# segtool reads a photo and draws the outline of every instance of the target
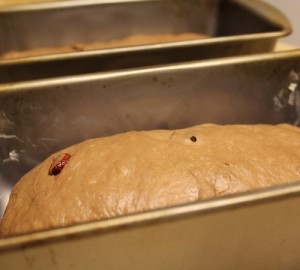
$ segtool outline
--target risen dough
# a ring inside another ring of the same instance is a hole
[[[23,177],[14,188],[1,225],[2,236],[29,232],[88,221],[96,220],[153,209],[192,202],[221,195],[296,181],[300,176],[300,129],[289,125],[234,125],[222,126],[208,124],[185,129],[171,131],[163,130],[125,133],[108,137],[88,140],[65,149],[49,157]],[[59,175],[51,176],[48,172],[54,158],[61,153],[70,153],[72,157]]]
[[[80,51],[86,51],[104,49],[124,47],[141,45],[154,44],[164,43],[169,42],[175,42],[192,40],[208,38],[208,36],[203,34],[193,33],[183,33],[181,34],[163,34],[141,35],[134,35],[120,39],[113,40],[109,41],[96,42],[87,44],[74,44],[70,46],[51,48],[39,48],[27,50],[19,50],[21,51],[13,50],[9,51],[3,54],[0,58],[5,59],[27,57],[65,53]]]

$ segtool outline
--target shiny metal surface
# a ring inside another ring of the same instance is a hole
[[[0,60],[0,83],[12,82],[79,74],[155,65],[175,63],[193,60],[200,60],[217,57],[267,52],[272,50],[277,40],[291,32],[291,26],[284,14],[268,4],[259,0],[142,0],[127,0],[107,1],[65,1],[57,3],[24,5],[0,9],[0,54],[10,50],[22,50],[47,47],[71,46],[74,44],[113,40],[136,34],[173,34],[189,32],[211,35],[211,39],[176,42],[81,52],[75,52],[4,60]]]
[[[164,128],[180,128],[206,122],[223,123],[297,123],[300,115],[299,104],[283,99],[278,104],[279,91],[290,89],[291,84],[296,84],[295,92],[299,93],[300,50],[280,53],[218,59],[195,63],[108,73],[103,73],[23,83],[0,85],[1,128],[0,139],[1,166],[0,182],[8,191],[1,189],[2,209],[11,187],[20,176],[51,153],[58,149],[88,138],[113,134],[124,131]],[[50,269],[95,269],[101,267],[107,269],[199,269],[200,264],[209,269],[297,269],[300,265],[298,254],[300,240],[299,217],[300,184],[292,184],[226,197],[124,217],[0,240],[0,263],[3,269],[40,269],[43,265]]]
[[[0,260],[2,269],[100,269],[199,269],[199,265],[204,269],[256,269],[260,270],[299,269],[299,259],[298,255],[300,235],[299,230],[299,220],[300,185],[290,185],[279,189],[272,189],[193,204],[136,215],[87,224],[14,238],[0,240]]]

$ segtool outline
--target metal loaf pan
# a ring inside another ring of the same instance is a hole
[[[235,123],[251,124],[262,123],[284,123],[299,124],[299,104],[288,102],[290,95],[281,95],[283,90],[290,94],[291,83],[295,93],[299,93],[300,50],[290,52],[218,59],[203,62],[89,75],[4,85],[0,85],[0,148],[1,160],[0,174],[1,206],[3,210],[12,186],[19,177],[51,153],[59,149],[88,138],[108,135],[130,130],[170,129],[181,128],[208,122],[224,124]],[[0,239],[0,269],[196,269],[251,269],[299,269],[300,231],[300,184],[296,183],[229,196],[153,211],[15,237]]]
[[[0,10],[0,54],[13,50],[23,50],[43,48],[56,48],[81,43],[87,43],[116,40],[133,35],[199,33],[211,36],[207,39],[185,40],[178,42],[159,43],[89,51],[74,52],[4,60],[0,60],[0,82],[4,83],[87,73],[137,67],[157,65],[227,56],[268,52],[271,51],[279,38],[288,35],[291,31],[291,26],[284,14],[270,5],[260,0],[120,0],[111,1],[64,1],[56,3],[47,3],[7,7]]]

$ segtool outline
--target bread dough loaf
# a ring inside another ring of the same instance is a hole
[[[156,44],[170,42],[175,42],[192,40],[208,38],[208,36],[203,34],[193,33],[184,33],[180,34],[164,34],[142,35],[133,35],[122,39],[118,39],[109,41],[98,42],[86,44],[74,44],[71,46],[51,48],[39,48],[28,50],[18,51],[12,50],[7,52],[3,54],[1,58],[4,59],[16,58],[29,57],[35,56],[57,54],[66,53],[80,51],[86,51],[104,49],[123,47],[142,45]]]
[[[300,177],[300,129],[289,125],[221,125],[207,124],[180,130],[165,130],[130,132],[102,138],[91,139],[70,147],[52,155],[29,172],[17,183],[13,190],[1,224],[1,236],[24,233],[83,222],[97,220],[175,205],[188,203],[217,196],[297,181]],[[54,159],[64,153],[71,153],[71,158],[60,173],[56,175],[49,175],[49,169]]]

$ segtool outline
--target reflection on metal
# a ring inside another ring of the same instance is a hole
[[[274,98],[274,103],[276,110],[281,110],[289,108],[290,110],[294,110],[295,114],[295,119],[294,125],[300,126],[300,94],[299,81],[299,77],[300,73],[296,72],[293,70],[289,73],[288,80],[287,85],[286,85],[281,89],[280,89],[278,93]]]

